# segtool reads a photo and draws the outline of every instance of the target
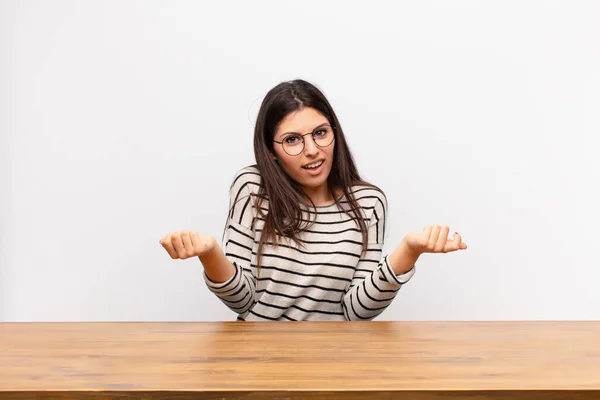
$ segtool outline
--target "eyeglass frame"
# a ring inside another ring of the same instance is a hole
[[[286,132],[286,133],[294,134],[300,137],[302,141],[303,147],[298,154],[293,155],[288,153],[285,149],[283,141],[277,141],[273,139],[273,142],[283,145],[282,146],[283,151],[290,156],[296,156],[300,155],[304,151],[306,146],[306,142],[303,136],[311,135],[316,146],[323,148],[330,146],[335,140],[335,134],[336,130],[335,127],[328,123],[324,123],[314,128],[312,132],[301,134],[297,132]],[[332,129],[333,137],[332,141],[328,144],[324,146],[319,145],[316,141],[314,135],[317,130],[321,129],[328,126]]]

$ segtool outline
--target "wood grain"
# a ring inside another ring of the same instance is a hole
[[[144,323],[0,323],[0,399],[229,399],[279,398],[284,399],[352,399],[363,398],[386,399],[522,399],[600,399],[600,321],[551,322],[302,322]]]

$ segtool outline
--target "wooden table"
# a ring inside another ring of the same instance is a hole
[[[0,323],[0,399],[249,399],[270,398],[293,399],[506,399],[600,399],[600,322],[374,322],[280,322],[170,323]]]

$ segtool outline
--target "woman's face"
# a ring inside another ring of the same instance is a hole
[[[314,108],[305,107],[298,111],[288,114],[280,123],[274,135],[274,140],[285,144],[273,143],[275,153],[274,157],[289,176],[305,188],[315,189],[327,184],[327,179],[332,168],[335,142],[330,124],[326,117]],[[320,144],[325,144],[330,140],[325,140],[331,135],[331,142],[328,146],[322,147],[316,144],[312,135],[306,133],[316,132],[314,136]],[[298,135],[303,135],[304,149],[297,155],[289,155],[300,151],[302,147],[301,140]],[[307,168],[316,164],[321,164],[315,168]]]

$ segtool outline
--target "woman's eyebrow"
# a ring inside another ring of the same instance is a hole
[[[315,132],[313,131],[325,125],[327,125],[329,124],[327,121],[316,126],[311,132]],[[283,136],[289,134],[302,134],[299,132],[295,132],[291,131],[293,132],[286,132],[280,135]]]

